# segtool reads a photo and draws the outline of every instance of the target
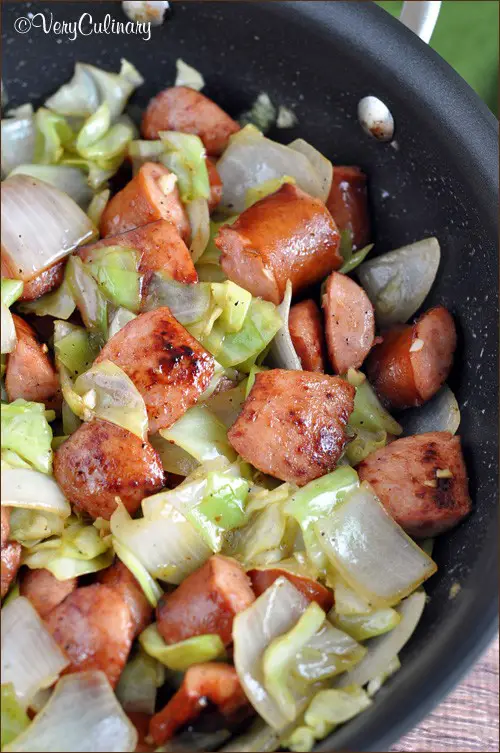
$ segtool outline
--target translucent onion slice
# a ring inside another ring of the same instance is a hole
[[[329,560],[353,589],[377,607],[392,606],[413,591],[425,580],[436,572],[436,565],[388,514],[367,485],[363,484],[352,491],[331,512],[328,518],[323,518],[314,524],[320,542]]]
[[[358,665],[341,677],[337,683],[340,688],[353,684],[364,685],[376,677],[384,673],[410,638],[419,622],[425,606],[426,593],[422,590],[412,594],[407,598],[403,600],[396,610],[400,616],[400,622],[392,631],[371,640],[367,644],[368,652],[364,658]]]
[[[204,563],[210,556],[212,552],[195,528],[173,506],[164,504],[161,513],[153,518],[146,517],[132,520],[123,506],[119,505],[111,517],[111,531],[118,541],[128,547],[141,562],[152,577],[178,585],[188,575]]]
[[[70,663],[45,627],[43,622],[29,600],[20,596],[2,607],[1,614],[1,667],[2,683],[13,683],[17,697],[22,705],[27,707],[30,701],[40,689],[49,687],[56,680],[60,673]]]
[[[168,306],[176,319],[185,326],[202,320],[210,309],[211,295],[210,283],[183,284],[171,279],[164,277],[160,274],[154,274],[148,286],[147,293],[142,304],[142,311],[148,311],[153,310],[161,306]]]
[[[234,662],[239,679],[250,702],[263,719],[274,729],[280,731],[286,728],[290,722],[265,687],[262,663],[264,652],[272,641],[293,628],[310,603],[291,583],[281,576],[247,609],[236,616],[233,626]]]
[[[2,177],[6,177],[15,168],[21,164],[31,162],[33,158],[35,141],[35,127],[32,113],[26,113],[26,116],[11,117],[1,120],[1,165]]]
[[[23,175],[15,175],[6,179],[2,185],[1,208],[1,236],[2,254],[14,277],[27,281],[68,255],[78,246],[96,236],[96,229],[88,217],[69,196],[53,186],[36,178]]]
[[[62,518],[68,517],[71,513],[71,508],[54,479],[45,473],[29,469],[19,468],[2,470],[1,501],[1,506],[10,506],[41,511],[54,514]]]
[[[406,436],[436,431],[445,431],[455,434],[459,427],[461,418],[459,405],[451,389],[445,384],[433,398],[420,407],[407,410],[401,413],[400,422],[403,427]]]
[[[440,247],[436,238],[431,237],[387,253],[362,264],[357,271],[361,283],[374,306],[379,327],[387,327],[395,323],[407,321],[423,303],[431,288],[438,270],[440,259]]]
[[[205,83],[203,76],[198,70],[187,64],[180,58],[176,60],[176,67],[177,73],[175,81],[175,86],[185,86],[199,91],[204,87]],[[163,4],[168,6],[168,2]]]
[[[2,302],[0,302],[1,312],[0,328],[1,334],[1,353],[2,355],[10,353],[14,350],[17,342],[17,337],[14,323],[12,315],[8,307]]]
[[[119,753],[134,751],[137,745],[138,735],[136,729],[121,707],[104,673],[96,671],[70,674],[59,681],[53,694],[42,710],[36,717],[28,729],[17,738],[5,749],[13,753],[56,751],[64,749],[67,753],[76,753],[81,751]]]
[[[248,189],[258,186],[266,181],[287,175],[294,178],[298,186],[311,195],[324,200],[325,194],[324,183],[307,157],[302,153],[264,137],[258,129],[249,125],[231,137],[229,145],[216,165],[223,183],[223,193],[220,207],[231,211],[232,214],[242,212],[245,208],[245,199]]]
[[[93,196],[93,192],[89,186],[85,174],[77,168],[64,165],[53,165],[21,164],[12,171],[10,175],[22,174],[37,178],[57,188],[72,198],[82,209],[86,211]]]
[[[277,309],[282,321],[282,325],[272,341],[269,357],[273,364],[280,368],[294,370],[302,370],[302,365],[293,345],[288,326],[289,314],[292,298],[292,282],[288,280],[286,286],[285,294],[283,300]]]
[[[207,246],[210,238],[210,217],[207,200],[203,198],[196,198],[188,203],[186,207],[191,229],[191,241],[189,249],[194,263],[201,257]]]
[[[147,439],[148,419],[144,400],[134,384],[121,368],[109,360],[104,360],[79,376],[74,385],[74,390],[82,399],[86,407],[83,418],[87,420],[95,416],[107,420],[120,426],[135,434],[142,439]]]
[[[306,156],[316,171],[320,179],[322,187],[322,195],[317,197],[326,202],[330,192],[333,178],[333,164],[310,144],[306,141],[300,138],[291,142],[288,147]]]

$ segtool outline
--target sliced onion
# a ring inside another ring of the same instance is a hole
[[[333,177],[333,167],[332,163],[310,144],[306,141],[300,138],[291,142],[288,147],[306,156],[314,167],[320,179],[322,187],[322,195],[317,197],[326,202],[330,193]],[[295,114],[291,113],[292,117]]]
[[[14,277],[27,281],[69,254],[79,245],[93,238],[97,231],[87,216],[69,196],[53,186],[38,179],[24,175],[15,175],[3,181],[1,200],[1,236],[2,254]]]
[[[35,127],[32,113],[29,113],[25,116],[20,116],[2,119],[1,124],[1,166],[2,176],[7,176],[15,168],[21,164],[31,162],[33,158],[35,139]]]
[[[389,252],[362,264],[357,271],[361,283],[374,306],[378,324],[383,328],[395,323],[407,321],[423,303],[431,288],[438,270],[440,259],[440,247],[436,238],[430,237]]]
[[[0,331],[1,329],[1,355],[13,352],[17,342],[17,337],[14,323],[12,315],[8,307],[2,302],[0,302],[1,310]]]
[[[289,330],[288,322],[292,296],[292,282],[288,280],[286,286],[285,294],[283,300],[277,309],[282,321],[282,326],[273,339],[269,355],[272,362],[279,368],[294,370],[302,370],[302,365],[293,345]]]
[[[199,465],[198,461],[186,451],[172,442],[165,439],[159,434],[155,434],[148,439],[152,445],[159,454],[162,462],[163,467],[166,472],[182,476],[187,476],[195,470]]]
[[[406,436],[437,431],[445,431],[455,434],[459,427],[461,418],[459,406],[454,394],[448,386],[444,385],[437,394],[422,406],[404,411],[398,416]]]
[[[143,398],[132,381],[113,361],[105,360],[95,365],[90,369],[79,376],[74,385],[74,390],[82,399],[86,407],[83,417],[86,420],[96,417],[110,421],[133,433],[142,439],[147,439],[148,420],[146,407]]]
[[[154,274],[148,286],[147,293],[141,307],[143,311],[150,311],[162,306],[168,306],[176,319],[183,325],[192,324],[202,320],[209,310],[211,300],[210,283],[184,284],[165,277],[160,274]]]
[[[176,60],[176,67],[177,73],[175,81],[175,86],[185,86],[193,89],[199,91],[204,87],[205,83],[204,79],[201,73],[190,65],[187,64],[180,58]]]
[[[67,753],[75,753],[81,751],[119,753],[135,750],[138,738],[137,730],[122,709],[106,677],[103,672],[92,671],[71,674],[61,679],[50,699],[25,732],[18,737],[5,749],[14,753],[56,751],[64,749]]]
[[[436,565],[387,513],[368,485],[363,484],[347,495],[331,512],[328,518],[323,518],[314,524],[319,541],[329,559],[345,580],[354,590],[376,607],[393,606],[415,589],[436,571]]]
[[[198,198],[191,201],[186,205],[186,209],[191,227],[191,241],[189,249],[194,263],[201,257],[207,246],[210,238],[210,217],[207,200],[202,198]]]
[[[286,578],[280,577],[248,608],[236,616],[233,626],[234,662],[239,679],[247,697],[260,716],[274,729],[279,731],[285,729],[290,722],[265,688],[262,664],[263,654],[271,642],[291,629],[305,611],[309,602]]]
[[[1,506],[10,506],[43,511],[53,513],[59,517],[66,518],[71,514],[71,508],[54,479],[45,473],[29,469],[19,468],[2,470],[1,501]]]
[[[412,635],[419,621],[425,606],[426,596],[423,590],[414,593],[402,601],[396,609],[401,618],[400,622],[392,631],[370,640],[367,644],[368,652],[362,661],[354,668],[341,677],[337,684],[341,688],[355,683],[361,687],[379,675],[384,673]]]
[[[210,556],[212,552],[198,532],[179,512],[170,505],[164,505],[161,514],[152,519],[146,517],[132,520],[123,506],[119,505],[111,517],[111,530],[116,539],[130,549],[153,577],[178,585],[188,575],[204,563]]]
[[[266,138],[254,126],[247,126],[231,137],[229,145],[216,165],[223,183],[223,193],[220,206],[234,213],[242,212],[245,208],[245,197],[248,190],[269,180],[287,175],[294,178],[298,186],[311,195],[320,198],[325,196],[324,184],[308,158],[296,150]]]
[[[21,174],[31,176],[43,181],[57,188],[72,198],[82,209],[86,211],[92,198],[93,193],[88,184],[86,177],[82,171],[77,168],[63,165],[47,165],[29,164],[23,163],[10,172],[10,176]]]
[[[1,613],[1,667],[2,683],[13,683],[17,697],[22,705],[27,707],[31,700],[40,689],[50,687],[69,662],[51,635],[45,627],[43,622],[29,600],[21,596],[3,606]]]

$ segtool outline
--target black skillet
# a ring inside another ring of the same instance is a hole
[[[35,29],[22,36],[12,28],[16,17],[43,10],[60,20],[76,20],[87,10],[98,22],[108,13],[117,20],[125,20],[119,3],[3,3],[3,77],[12,107],[28,101],[39,103],[70,76],[77,59],[118,71],[121,56],[133,62],[147,79],[133,101],[143,108],[150,97],[173,82],[176,57],[181,57],[202,71],[207,81],[205,92],[235,117],[247,108],[263,89],[275,102],[294,108],[300,121],[294,130],[270,132],[278,140],[307,139],[336,163],[361,165],[370,177],[377,252],[435,234],[441,243],[442,259],[438,277],[425,306],[442,303],[452,311],[459,330],[459,347],[450,383],[462,409],[460,432],[465,450],[475,511],[465,523],[438,541],[434,553],[440,572],[426,585],[430,599],[414,637],[402,653],[402,668],[380,691],[373,706],[318,746],[318,750],[388,750],[391,744],[413,726],[457,683],[495,634],[497,619],[497,423],[498,364],[497,359],[497,258],[498,166],[496,120],[464,81],[412,33],[370,2],[255,2],[176,3],[162,28],[153,29],[150,42],[134,36],[80,36],[74,41]],[[370,138],[360,129],[356,114],[358,100],[369,93],[380,97],[393,113],[399,150]],[[462,588],[453,600],[449,598],[450,587],[457,581]]]

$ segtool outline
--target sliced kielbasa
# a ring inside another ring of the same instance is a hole
[[[197,283],[198,277],[191,256],[177,229],[171,222],[162,219],[139,227],[133,230],[104,238],[96,243],[80,247],[77,252],[84,262],[91,262],[93,258],[93,252],[103,247],[111,247],[116,246],[133,249],[138,252],[138,271],[142,274],[147,276],[154,272],[161,272],[181,283]]]
[[[461,449],[460,438],[445,432],[431,432],[395,440],[385,447],[370,454],[356,468],[361,480],[369,483],[384,506],[397,523],[410,535],[416,538],[432,537],[444,532],[458,524],[471,510],[466,469]]]
[[[257,202],[243,212],[232,225],[222,225],[215,239],[215,244],[221,251],[221,265],[227,277],[255,295],[277,304],[281,303],[288,278],[292,284],[294,294],[327,276],[331,271],[340,267],[343,262],[339,252],[340,236],[334,221],[323,203],[319,199],[311,197],[295,185],[286,183],[276,192]]]
[[[112,361],[127,373],[143,397],[148,411],[149,427],[151,433],[170,426],[189,408],[193,406],[209,384],[214,372],[214,358],[187,331],[172,315],[168,307],[161,307],[152,311],[141,314],[127,324],[109,340],[101,351],[95,363],[108,359]]]
[[[142,589],[136,579],[130,571],[118,558],[110,567],[100,572],[97,581],[106,585],[120,593],[129,608],[133,627],[133,636],[134,638],[146,628],[152,620],[153,613],[153,609],[146,598]]]
[[[232,643],[232,626],[235,615],[248,607],[255,599],[249,579],[239,563],[230,558],[215,554],[203,565],[184,580],[173,593],[163,595],[157,607],[157,629],[168,644],[176,643],[197,635],[218,634],[225,645]]]
[[[172,738],[178,729],[195,720],[209,701],[216,706],[220,714],[230,722],[237,714],[240,719],[244,715],[252,713],[249,703],[241,686],[235,668],[224,663],[205,663],[191,666],[186,672],[180,688],[163,709],[152,717],[149,729],[156,745],[162,745],[168,740]]]
[[[160,131],[173,130],[197,135],[202,141],[209,156],[219,156],[225,149],[230,136],[240,130],[240,126],[216,104],[206,96],[195,90],[182,86],[165,89],[150,101],[142,120],[141,131],[145,139],[158,139]]]
[[[284,577],[311,602],[316,602],[327,613],[333,605],[333,593],[326,587],[310,578],[303,576],[294,574],[287,570],[277,567],[269,569],[253,569],[248,572],[254,592],[257,598],[280,577]]]
[[[63,280],[66,260],[64,259],[45,270],[29,281],[23,283],[23,292],[19,299],[21,301],[32,301],[54,290],[60,286]]]
[[[334,219],[340,231],[349,231],[352,239],[352,247],[354,251],[363,248],[370,240],[370,221],[367,191],[367,176],[356,166],[334,166],[332,184],[326,204]]]
[[[215,161],[211,158],[206,158],[206,162],[210,187],[210,196],[208,200],[209,210],[211,212],[216,208],[220,201],[222,196],[223,184],[219,173],[216,167]]]
[[[451,369],[456,343],[456,331],[452,315],[442,306],[437,306],[424,313],[414,324],[398,325],[383,334],[383,342],[373,348],[367,363],[368,377],[379,395],[387,405],[393,408],[407,408],[421,405],[435,394],[445,382]]]
[[[29,599],[37,611],[40,617],[44,618],[70,594],[77,588],[77,578],[70,578],[66,580],[59,580],[48,570],[41,568],[42,569],[27,570],[23,573],[20,582],[20,595]]]
[[[100,221],[100,234],[104,237],[120,234],[157,220],[164,219],[176,226],[183,240],[188,241],[190,234],[190,227],[186,212],[181,201],[178,189],[172,173],[165,167],[159,164],[149,162],[143,164],[133,179],[107,203]]]
[[[132,642],[132,629],[130,611],[122,595],[112,588],[102,584],[95,584],[78,588],[48,614],[46,618],[47,627],[70,661],[70,665],[64,670],[64,674],[94,670],[104,672],[113,688],[115,687],[129,655]]]
[[[19,398],[45,404],[47,408],[59,408],[61,400],[58,374],[47,352],[47,346],[40,343],[34,330],[20,317],[14,314],[13,315],[17,339],[16,348],[8,355],[5,376],[5,387],[9,401],[13,401]]]
[[[375,334],[375,320],[373,307],[364,290],[355,282],[347,276],[334,271],[327,280],[323,304],[325,319],[326,340],[329,357],[334,372],[338,374],[345,374],[350,367],[357,369],[361,366],[373,345]]]
[[[236,421],[227,434],[232,445],[241,456],[261,471],[280,479],[302,486],[334,469],[347,440],[345,428],[354,403],[354,389],[348,382],[336,377],[301,371],[275,369],[257,374],[254,384]]]
[[[142,440],[131,432],[109,421],[95,418],[83,424],[54,452],[54,475],[66,498],[80,509],[85,511],[94,518],[100,517],[109,520],[117,505],[117,496],[132,515],[138,509],[143,498],[161,490],[164,480],[164,473],[159,455],[148,442]]]
[[[325,369],[324,346],[324,336],[322,319],[320,311],[317,305],[313,300],[309,299],[301,302],[291,307],[289,314],[288,326],[294,348],[300,360],[302,367],[305,371],[324,373]]]

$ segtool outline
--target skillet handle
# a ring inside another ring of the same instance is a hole
[[[439,15],[441,4],[441,0],[430,0],[426,1],[418,0],[410,0],[403,3],[403,7],[399,19],[407,27],[421,38],[424,42],[429,43]]]

